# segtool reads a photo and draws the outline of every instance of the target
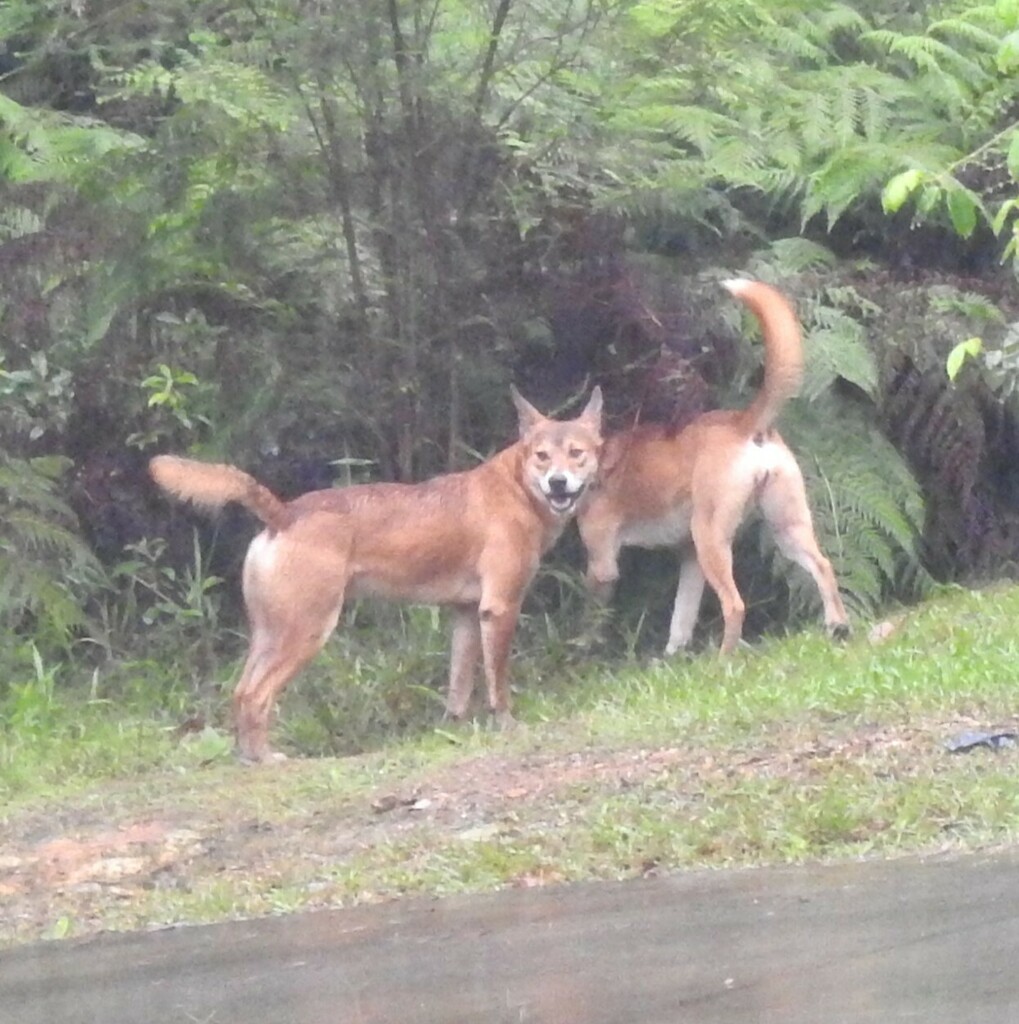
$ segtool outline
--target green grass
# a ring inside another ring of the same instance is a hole
[[[992,847],[1014,842],[1019,828],[1019,750],[950,755],[943,745],[954,733],[971,728],[1018,728],[1019,588],[999,586],[980,591],[946,590],[925,605],[897,613],[897,627],[883,643],[869,642],[865,625],[846,646],[831,646],[818,630],[772,639],[723,662],[710,653],[673,661],[583,660],[557,645],[545,652],[526,632],[514,665],[523,731],[494,734],[482,722],[455,728],[437,724],[435,695],[444,667],[444,638],[422,620],[386,654],[362,652],[363,637],[336,642],[305,683],[285,697],[277,736],[296,753],[321,753],[322,746],[363,751],[351,757],[311,757],[274,768],[244,769],[232,762],[222,727],[179,740],[173,724],[188,702],[172,689],[162,706],[143,685],[116,699],[98,680],[85,700],[73,701],[44,671],[12,693],[0,739],[0,865],[13,856],[27,879],[39,837],[89,837],[153,818],[194,833],[195,852],[165,851],[159,868],[106,889],[22,885],[17,924],[0,914],[0,937],[9,941],[343,905],[420,894],[439,895],[587,879],[622,878],[693,867],[800,862]],[[341,692],[324,712],[330,674]],[[399,693],[401,673],[411,676],[410,696]],[[343,737],[323,737],[354,722]]]

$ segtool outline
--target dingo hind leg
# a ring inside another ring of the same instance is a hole
[[[837,640],[848,637],[850,630],[848,619],[840,594],[836,577],[829,561],[818,546],[801,471],[791,452],[782,464],[773,471],[759,499],[760,507],[782,553],[807,571],[815,582],[823,603],[825,624],[830,635]]]
[[[734,530],[728,528],[720,517],[701,513],[696,509],[691,522],[691,532],[701,570],[707,582],[716,593],[721,607],[724,625],[720,654],[728,654],[734,650],[741,639],[745,610],[745,606],[733,576],[732,542]]]
[[[268,744],[269,721],[276,698],[286,686],[323,646],[325,639],[335,626],[337,611],[328,627],[322,626],[323,637],[310,638],[299,623],[283,629],[273,628],[270,633],[260,635],[256,640],[233,696],[233,710],[237,754],[244,763],[252,763],[284,759],[282,755],[273,752]]]
[[[478,606],[473,604],[452,606],[452,635],[449,683],[445,711],[447,717],[457,721],[466,715],[474,687],[476,671],[482,650],[482,638]]]
[[[711,464],[705,463],[693,482],[690,532],[701,572],[718,597],[724,624],[720,653],[727,654],[733,651],[741,639],[745,613],[745,605],[733,575],[733,540],[743,520],[745,510],[753,492],[754,478],[752,473],[737,469],[721,475],[707,472]],[[696,577],[690,577],[691,595]]]
[[[316,560],[294,557],[293,545],[284,534],[270,540],[263,533],[253,541],[244,566],[244,594],[251,632],[249,652],[232,700],[237,754],[246,763],[269,761],[282,757],[272,752],[268,740],[270,718],[276,699],[291,680],[319,652],[335,628],[342,609],[346,578],[346,559],[318,553]],[[302,574],[292,573],[294,563],[315,567]]]

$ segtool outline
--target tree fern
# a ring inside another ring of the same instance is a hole
[[[696,16],[687,3],[656,6],[653,17],[646,12],[626,41],[642,49],[628,61],[627,43],[612,70],[639,65],[641,78],[617,89],[607,105],[606,124],[634,136],[655,137],[665,156],[669,142],[686,158],[693,148],[706,165],[686,179],[687,189],[705,186],[755,190],[783,206],[799,205],[803,225],[821,214],[830,227],[852,209],[874,204],[891,169],[914,165],[931,169],[950,163],[965,152],[969,137],[998,116],[1005,97],[995,65],[1007,13],[1001,5],[964,10],[934,9],[928,20],[905,12],[874,13],[846,4],[739,5],[738,12],[719,2],[698,3]],[[969,210],[964,197],[955,195],[955,208]]]

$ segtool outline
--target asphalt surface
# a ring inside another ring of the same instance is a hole
[[[0,953],[0,1020],[12,1024],[161,1024],[166,1021],[217,1024],[775,1024],[1019,1022],[1019,851],[1014,855],[682,874],[665,878],[498,893],[490,896],[403,903],[237,923],[41,944]]]

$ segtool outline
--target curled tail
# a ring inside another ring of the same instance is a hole
[[[150,461],[149,470],[154,481],[164,490],[178,499],[188,501],[203,509],[215,510],[232,501],[240,502],[271,530],[276,531],[286,528],[291,518],[287,505],[250,475],[235,467],[221,464],[210,464],[168,455],[160,455]]]
[[[734,279],[723,282],[723,286],[750,308],[760,322],[765,349],[764,378],[760,391],[742,415],[746,431],[750,435],[765,431],[770,428],[785,403],[798,392],[803,376],[803,360],[801,331],[798,319],[789,301],[777,290],[766,284],[746,279]]]

